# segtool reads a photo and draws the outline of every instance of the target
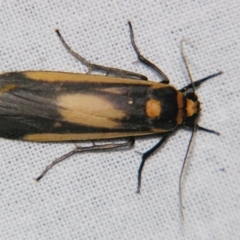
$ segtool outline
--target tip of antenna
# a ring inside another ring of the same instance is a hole
[[[196,48],[188,39],[184,38],[183,37],[180,43],[181,43],[181,47],[182,46],[184,42],[191,46],[192,48]]]
[[[42,177],[43,176],[40,176],[34,180],[37,182],[39,182]]]
[[[55,29],[55,31],[60,38],[61,36],[61,35],[59,31],[59,29]]]
[[[130,20],[128,20],[128,24],[130,28],[131,29],[132,29],[132,25]]]

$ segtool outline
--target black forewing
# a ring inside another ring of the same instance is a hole
[[[153,97],[153,92],[150,86],[144,85],[134,85],[117,83],[92,83],[87,81],[79,83],[69,81],[63,82],[48,82],[33,80],[26,78],[24,74],[20,73],[9,73],[1,75],[0,83],[0,90],[2,90],[0,96],[0,136],[5,138],[16,139],[20,139],[27,134],[42,133],[81,133],[126,132],[133,132],[133,134],[140,131],[151,132],[151,128],[156,127],[164,127],[164,125],[159,123],[159,118],[151,121],[146,117],[145,110],[145,105],[147,100]],[[102,128],[92,127],[88,125],[71,123],[65,120],[59,113],[59,106],[56,100],[59,94],[66,94],[77,93],[86,93],[103,98],[110,102],[116,109],[126,112],[125,117],[120,120],[117,128]],[[5,87],[11,84],[17,86],[10,91],[4,91]]]

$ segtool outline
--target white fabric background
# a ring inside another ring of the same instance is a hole
[[[180,214],[179,205],[178,179],[190,135],[188,131],[179,131],[155,154],[148,160],[143,173],[142,191],[140,195],[135,194],[137,181],[137,172],[141,159],[141,154],[158,142],[158,138],[137,139],[134,149],[97,153],[79,154],[56,166],[38,184],[34,180],[51,161],[74,148],[74,144],[50,144],[30,143],[0,139],[0,239],[236,239],[240,239],[240,165],[239,161],[240,145],[239,135],[240,59],[240,8],[239,1],[153,1],[66,1],[0,1],[0,72],[31,70],[47,70],[85,72],[86,68],[65,50],[53,29],[59,28],[63,36],[72,48],[90,61],[104,65],[122,68],[145,74],[151,79],[158,80],[152,71],[138,63],[130,42],[127,20],[132,20],[137,44],[143,54],[163,69],[176,87],[180,88],[188,84],[189,80],[180,53],[180,40],[185,36],[196,48],[186,47],[186,53],[195,79],[199,79],[223,69],[224,74],[204,84],[198,91],[203,108],[200,121],[202,126],[221,132],[221,137],[198,131],[190,152],[183,185],[183,197],[185,220],[183,226]]]

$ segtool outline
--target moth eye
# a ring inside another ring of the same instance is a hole
[[[186,94],[186,97],[189,99],[193,100],[195,103],[198,99],[198,98],[196,94],[192,92],[190,92]]]

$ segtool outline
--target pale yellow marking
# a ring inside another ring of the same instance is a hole
[[[175,127],[171,129],[166,129],[168,130],[164,129],[156,128],[151,128],[151,132],[154,133],[161,133],[168,132],[172,131]]]
[[[178,108],[183,108],[184,107],[183,98],[184,100],[184,95],[179,91],[177,93],[177,100]]]
[[[55,82],[76,82],[107,83],[116,83],[136,85],[142,84],[140,85],[152,86],[153,88],[157,88],[166,87],[170,85],[158,83],[150,81],[139,80],[124,78],[120,78],[101,75],[86,74],[76,73],[61,72],[45,71],[22,71],[24,72],[19,72],[21,73],[32,80],[40,81]]]
[[[59,134],[50,133],[38,134],[30,134],[23,137],[23,140],[29,141],[42,142],[50,142],[69,141],[77,141],[94,140],[109,139],[113,139],[125,137],[138,136],[150,135],[154,133],[152,132],[120,132],[122,133],[117,132],[114,132],[110,133],[82,133],[84,134],[79,133]]]
[[[182,93],[178,91],[177,96],[177,97],[178,113],[176,121],[177,121],[177,124],[181,124],[183,122],[184,116],[184,112],[183,108],[184,106],[183,100],[184,101],[183,99],[185,98],[183,94]]]
[[[160,116],[161,110],[161,106],[160,102],[154,99],[151,99],[147,101],[146,104],[146,113],[149,118],[156,118]]]
[[[151,86],[153,89],[167,88],[170,87],[176,90],[172,85],[168,84],[158,83],[156,83]]]
[[[129,99],[128,104],[131,105],[133,104],[133,99]]]
[[[177,119],[176,120],[178,124],[181,124],[183,121],[185,117],[189,117],[193,116],[194,114],[199,112],[198,107],[199,101],[195,102],[191,100],[186,98],[186,109],[183,109],[184,105],[184,101],[183,99],[185,98],[183,94],[180,92],[178,92],[177,98],[178,108],[178,112]],[[185,111],[187,112],[186,116],[185,115]]]
[[[55,122],[54,124],[54,128],[62,127],[60,126],[62,125],[61,122]]]
[[[194,115],[194,114],[199,112],[198,109],[199,102],[197,102],[199,101],[195,102],[189,99],[187,99],[187,110],[186,108],[187,112],[187,116],[190,117]]]
[[[9,84],[7,85],[6,85],[2,88],[0,88],[0,95],[4,93],[5,92],[11,91],[12,90],[18,87],[14,84]]]
[[[122,90],[124,89],[120,87],[118,88],[114,88],[110,87],[112,88],[101,88],[100,90],[101,92],[105,92],[115,94],[120,95],[126,92],[124,91],[126,90]]]
[[[184,117],[184,113],[183,109],[178,109],[178,113],[176,121],[177,121],[177,124],[181,124],[183,121]]]
[[[112,103],[102,97],[95,96],[90,94],[82,94],[77,93],[73,94],[69,94],[61,95],[57,98],[57,103],[59,107],[59,112],[64,120],[67,122],[83,125],[94,127],[105,128],[110,128],[108,129],[117,128],[121,128],[121,121],[125,116],[125,112],[121,110],[116,109]]]

